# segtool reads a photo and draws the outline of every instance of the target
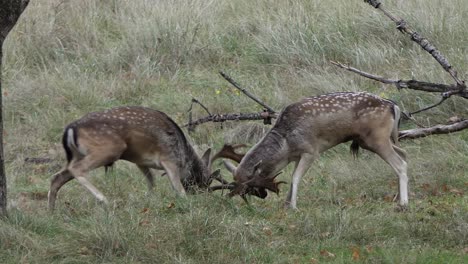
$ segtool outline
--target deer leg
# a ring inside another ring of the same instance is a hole
[[[392,146],[396,153],[398,153],[398,154],[404,161],[408,160],[406,158],[406,152],[402,149],[395,145],[392,145]]]
[[[289,191],[287,198],[285,202],[285,207],[288,207],[296,210],[298,186],[301,178],[307,171],[310,167],[315,158],[316,155],[314,155],[307,153],[303,153],[305,154],[302,154],[300,159],[297,163],[293,174],[293,177],[290,190]]]
[[[407,167],[407,163],[405,160],[406,155],[404,151],[395,146],[394,146],[390,141],[386,143],[375,149],[375,152],[384,160],[390,165],[399,177],[399,204],[402,206],[408,206],[408,186]]]
[[[140,165],[137,165],[140,170],[144,175],[147,180],[148,188],[150,193],[153,189],[154,185],[154,176],[149,167],[144,166]]]
[[[289,205],[292,198],[293,183],[291,182],[289,191],[288,192],[287,199],[286,197],[285,207],[289,207],[287,206]],[[293,172],[295,172],[297,170],[299,163],[299,161],[297,161],[296,160],[295,165]]]
[[[161,161],[161,164],[166,172],[170,180],[172,186],[176,193],[182,196],[185,196],[186,194],[185,190],[181,182],[180,175],[179,175],[177,166],[171,162],[163,161]]]
[[[80,184],[86,188],[101,202],[108,204],[106,197],[93,185],[86,179],[90,171],[94,169],[116,161],[118,160],[126,146],[125,144],[118,145],[114,143],[114,145],[108,148],[104,148],[96,149],[94,153],[90,153],[83,158],[79,160],[72,160],[68,168],[69,172],[75,177]]]
[[[53,211],[55,207],[55,203],[57,194],[60,188],[69,181],[73,179],[73,175],[71,174],[67,168],[65,168],[53,175],[51,182],[50,188],[48,194],[48,210]]]

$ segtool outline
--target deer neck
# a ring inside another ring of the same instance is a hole
[[[187,144],[185,154],[185,160],[184,164],[181,164],[182,171],[181,172],[183,184],[185,188],[189,188],[194,186],[203,187],[206,183],[208,181],[207,177],[208,175],[208,171],[207,167],[196,153],[192,146],[188,145]]]

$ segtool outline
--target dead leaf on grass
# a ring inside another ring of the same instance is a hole
[[[356,261],[360,259],[360,250],[359,248],[354,246],[355,247],[350,248],[352,249],[352,258],[355,262]]]
[[[271,236],[272,235],[272,231],[270,227],[263,227],[262,230],[267,236]]]
[[[325,257],[334,258],[336,255],[326,250],[321,250],[320,253],[320,255]]]

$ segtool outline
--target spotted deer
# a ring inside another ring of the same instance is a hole
[[[99,167],[110,166],[119,159],[128,161],[136,164],[147,180],[148,185],[151,190],[154,184],[153,174],[150,169],[164,170],[170,180],[172,186],[176,193],[184,196],[187,191],[192,192],[198,188],[203,189],[208,188],[214,178],[218,178],[219,170],[211,173],[210,169],[213,158],[210,160],[211,149],[207,150],[202,158],[198,156],[177,124],[163,112],[144,107],[133,106],[129,107],[119,107],[99,112],[92,112],[73,122],[65,128],[62,141],[67,160],[67,165],[52,177],[48,198],[48,205],[50,210],[54,210],[57,193],[63,185],[73,179],[77,179],[79,183],[91,192],[99,201],[107,203],[105,196],[93,185],[89,182],[87,178],[90,171]],[[220,151],[215,158],[225,157]]]
[[[228,163],[228,169],[233,172],[235,182],[229,185],[224,185],[222,189],[231,189],[231,195],[237,195],[253,194],[263,198],[267,196],[267,190],[275,192],[279,191],[278,185],[284,182],[276,182],[275,178],[282,169],[291,162],[296,163],[289,192],[286,199],[285,207],[297,208],[297,200],[298,186],[301,178],[307,171],[314,160],[318,158],[319,154],[343,142],[352,141],[351,152],[356,155],[360,146],[377,154],[393,168],[399,178],[399,204],[405,207],[408,203],[407,171],[406,154],[398,145],[398,123],[400,116],[400,110],[394,103],[371,94],[362,92],[339,92],[306,98],[298,102],[288,105],[280,114],[273,128],[252,148],[245,154],[237,168]]]

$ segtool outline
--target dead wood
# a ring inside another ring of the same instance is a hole
[[[191,121],[182,127],[188,127],[189,131],[193,131],[198,125],[209,122],[219,122],[232,121],[255,120],[263,120],[271,123],[271,119],[277,117],[277,113],[263,112],[257,113],[235,113],[219,114],[215,114],[208,116],[203,117],[198,119],[194,121]]]
[[[188,127],[188,132],[193,132],[196,127],[197,126],[204,123],[211,122],[239,121],[250,120],[263,120],[265,124],[271,124],[271,119],[276,118],[278,113],[271,107],[255,96],[247,90],[243,88],[235,81],[232,78],[222,71],[219,71],[220,75],[235,87],[248,97],[264,108],[264,112],[250,113],[237,113],[215,114],[211,114],[207,107],[197,100],[192,97],[192,102],[188,111],[189,113],[189,119],[187,124],[183,125],[183,127]],[[192,116],[193,103],[199,104],[209,115],[193,121]]]
[[[269,112],[272,113],[276,113],[276,111],[272,108],[259,99],[255,97],[255,96],[235,82],[232,78],[222,71],[219,71],[220,75],[235,87],[247,96],[259,104]]]
[[[403,130],[399,132],[399,140],[414,139],[419,138],[426,137],[430,135],[443,134],[447,134],[452,133],[463,130],[468,128],[468,119],[465,119],[451,124],[445,125],[440,124],[432,127],[411,129],[407,130]]]
[[[380,76],[365,72],[356,68],[334,61],[329,62],[339,67],[358,74],[364,77],[387,84],[391,84],[395,85],[399,89],[409,89],[422,91],[426,92],[437,93],[448,93],[443,97],[448,97],[455,94],[468,99],[468,91],[465,90],[460,92],[458,85],[451,85],[427,82],[415,80],[398,80],[390,79]]]
[[[377,0],[364,0],[364,1],[383,12],[384,14],[394,22],[395,22],[399,31],[410,36],[412,40],[422,47],[425,51],[432,55],[433,58],[450,74],[457,84],[460,90],[466,90],[465,82],[457,77],[457,72],[439,50],[425,38],[420,34],[410,28],[405,20],[397,18],[385,9],[383,7],[381,2]]]

